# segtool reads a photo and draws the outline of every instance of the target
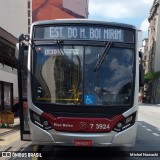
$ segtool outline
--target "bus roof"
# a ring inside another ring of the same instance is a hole
[[[53,20],[49,20],[37,21],[32,24],[33,26],[38,25],[44,25],[59,24],[76,24],[74,23],[79,24],[87,24],[102,25],[115,26],[115,27],[119,26],[118,27],[126,28],[135,29],[137,28],[133,25],[122,23],[113,22],[101,21],[97,20],[81,19],[57,19]]]

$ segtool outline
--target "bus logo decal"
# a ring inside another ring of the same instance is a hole
[[[81,122],[80,124],[80,128],[83,129],[87,128],[86,127],[86,123],[85,122]]]

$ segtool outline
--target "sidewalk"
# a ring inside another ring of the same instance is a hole
[[[19,125],[20,127],[20,121],[19,117],[15,117],[14,119],[14,123],[13,126],[1,127],[0,128],[0,136],[1,134],[2,133],[12,130],[16,127],[16,129]]]
[[[0,148],[5,145],[9,145],[8,144],[13,142],[19,139],[20,139],[20,119],[17,117],[15,117],[14,120],[14,124],[11,128],[10,126],[4,127],[0,127]]]
[[[149,106],[160,107],[160,104],[154,104],[146,103],[142,103],[138,105],[143,106]]]

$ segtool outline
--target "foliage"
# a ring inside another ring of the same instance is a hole
[[[160,78],[160,71],[155,72],[151,71],[149,72],[147,72],[144,77],[146,83],[147,82],[152,81],[157,79]]]
[[[148,91],[150,96],[151,96],[153,103],[155,103],[155,99],[157,94],[160,90],[160,71],[155,72],[151,71],[149,72],[147,72],[144,77],[145,81],[145,87],[146,87]]]

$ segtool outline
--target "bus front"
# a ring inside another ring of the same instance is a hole
[[[69,146],[132,146],[135,142],[136,132],[137,124],[136,126],[137,108],[138,104],[137,97],[139,81],[137,80],[138,76],[138,59],[136,41],[136,29],[132,26],[112,23],[84,21],[64,20],[57,20],[53,21],[47,21],[35,23],[32,26],[31,39],[29,49],[28,68],[29,72],[28,77],[28,102],[30,118],[30,125],[31,139],[34,144],[45,144]]]

